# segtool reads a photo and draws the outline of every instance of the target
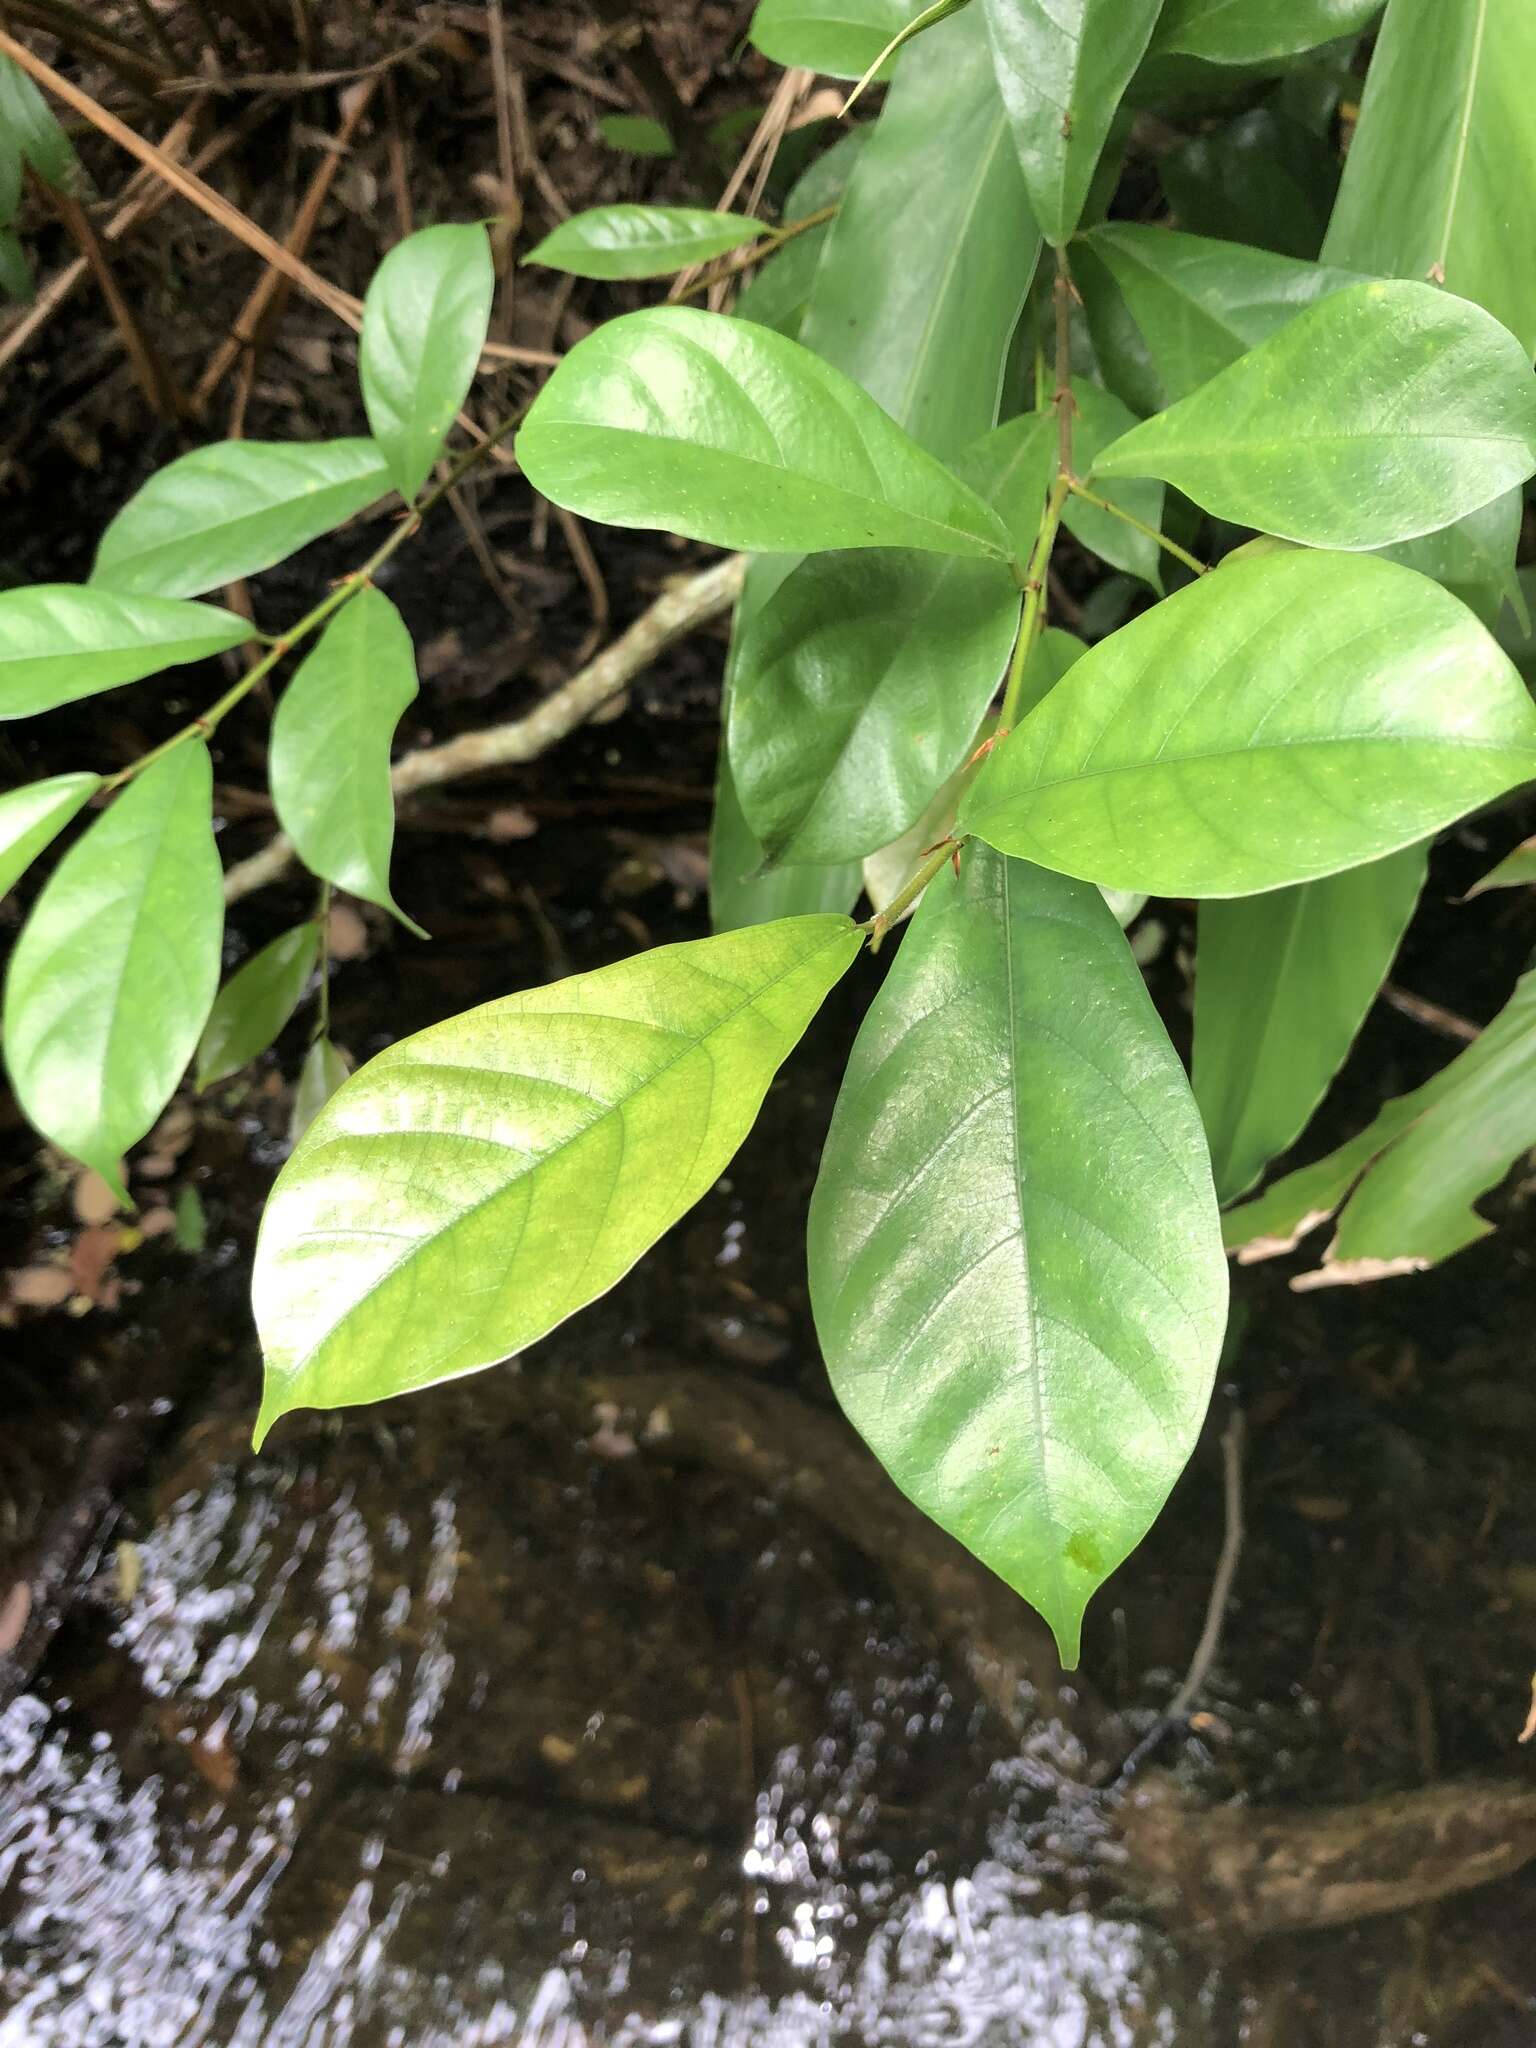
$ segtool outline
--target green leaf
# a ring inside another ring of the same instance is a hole
[[[1187,140],[1159,159],[1158,169],[1167,197],[1182,226],[1200,236],[1218,237],[1290,257],[1311,260],[1320,250],[1339,183],[1338,159],[1331,141],[1283,115],[1273,106],[1249,109],[1225,125]]]
[[[379,266],[366,294],[359,350],[359,374],[369,423],[397,489],[411,503],[425,482],[473,382],[488,330],[495,276],[488,236],[480,225],[443,224],[411,234],[389,251]]]
[[[1078,497],[1068,498],[1062,520],[1070,532],[1105,564],[1139,578],[1157,592],[1162,592],[1162,551],[1154,537],[1141,532],[1114,515]],[[1076,411],[1073,441],[1074,464],[1080,476],[1089,473],[1098,450],[1128,433],[1138,422],[1123,402],[1101,387],[1076,378],[1072,381]],[[1101,495],[1154,530],[1162,529],[1165,488],[1155,481],[1131,479],[1107,485]]]
[[[1228,1286],[1205,1147],[1188,1085],[1119,929],[1095,890],[971,847],[958,882],[946,869],[933,884],[859,1035],[828,1137],[809,1219],[810,1287],[818,1331],[840,1403],[902,1489],[1047,1617],[1068,1667],[1077,1661],[1081,1614],[1091,1594],[1145,1534],[1192,1450],[1214,1381]],[[1092,1132],[1092,1143],[1062,1142],[1066,1132]]]
[[[183,741],[146,769],[66,853],[42,892],[16,944],[4,994],[5,1059],[17,1101],[35,1127],[66,1152],[94,1168],[125,1203],[120,1157],[150,1130],[176,1088],[196,1045],[217,989],[223,916],[222,876],[211,825],[212,766],[206,746]]]
[[[1417,537],[1479,508],[1536,471],[1536,382],[1519,344],[1483,310],[1420,283],[1375,280],[1326,297],[1194,393],[1100,452],[1096,475],[1160,475],[1217,517],[1311,545],[1364,550]]]
[[[588,279],[613,280],[660,277],[709,261],[768,233],[768,224],[742,215],[687,207],[614,204],[588,210],[565,220],[522,259]]]
[[[710,842],[710,911],[715,931],[731,931],[788,917],[822,911],[848,912],[857,903],[861,872],[855,863],[825,868],[779,868],[763,872],[761,850],[742,809],[731,771],[727,744],[721,743]],[[793,556],[759,556],[749,563],[734,620],[723,686],[722,724],[727,727],[742,654],[758,618],[796,564]]]
[[[1493,1226],[1472,1207],[1536,1142],[1536,974],[1522,978],[1509,1004],[1472,1045],[1412,1098],[1418,1114],[1371,1163],[1345,1206],[1321,1267],[1292,1281],[1297,1290],[1373,1280],[1426,1269],[1490,1234]]]
[[[862,387],[924,447],[944,458],[967,446],[995,424],[1004,364],[1041,244],[997,87],[982,9],[971,6],[925,36],[919,55],[901,64],[832,226],[801,333],[802,341]]]
[[[603,141],[611,147],[631,154],[649,158],[670,158],[676,154],[676,146],[670,132],[663,123],[651,117],[614,113],[598,117],[597,126]]]
[[[770,863],[825,866],[873,853],[903,832],[969,752],[982,714],[1004,674],[1018,627],[1021,598],[1016,582],[1001,565],[952,559],[929,571],[930,557],[891,550],[811,556],[794,570],[765,611],[756,641],[756,666],[750,688],[732,692],[729,741],[733,773],[745,814]]]
[[[776,868],[762,872],[762,852],[742,811],[731,774],[727,750],[721,746],[711,830],[709,895],[712,927],[718,932],[734,931],[788,917],[820,911],[847,912],[856,903],[860,889],[859,865],[846,863],[831,867]]]
[[[102,778],[92,772],[65,773],[0,794],[0,897],[6,895],[36,858],[102,786]]]
[[[1505,600],[1516,584],[1515,562],[1524,508],[1523,494],[1517,487],[1446,527],[1380,551],[1390,559],[1428,575],[1456,593],[1490,627],[1494,624]]]
[[[866,857],[861,864],[864,889],[873,912],[884,912],[912,877],[927,853],[951,834],[959,801],[967,781],[964,765],[940,786],[919,818],[900,837]],[[911,917],[926,894],[924,890],[906,910],[903,917]],[[978,738],[984,738],[992,720],[985,720]]]
[[[395,904],[388,881],[394,831],[394,800],[390,779],[390,749],[395,727],[419,689],[410,633],[392,602],[373,586],[364,586],[336,613],[284,692],[272,723],[270,782],[274,806],[302,861],[317,877],[388,910],[419,935],[426,936]]]
[[[342,523],[388,490],[389,477],[382,451],[370,440],[351,439],[310,443],[223,442],[191,452],[153,474],[110,524],[100,541],[90,585],[129,595],[191,597],[269,568]]]
[[[1466,893],[1464,900],[1469,900],[1489,890],[1536,884],[1536,836],[1522,842],[1477,881]],[[5,872],[0,866],[0,876]]]
[[[1093,230],[1084,246],[1110,270],[1141,333],[1169,402],[1183,398],[1288,324],[1306,306],[1364,280],[1355,272],[1297,261],[1268,252],[1168,230],[1116,222]]]
[[[157,598],[125,597],[87,585],[49,584],[20,587],[0,594],[0,720],[30,716],[231,648],[255,638],[255,629],[245,618],[210,606]]]
[[[933,29],[969,4],[971,0],[932,0],[893,36],[879,55],[866,69],[845,101],[842,111],[844,118],[872,84],[887,75],[887,68],[910,42]]]
[[[796,339],[816,282],[832,224],[828,220],[793,237],[756,270],[733,308],[738,318],[750,319]],[[853,128],[816,159],[789,192],[782,212],[786,225],[841,203],[865,144],[874,129]]]
[[[0,130],[4,130],[41,180],[56,189],[72,190],[79,180],[80,163],[67,136],[36,84],[8,57],[0,56]]]
[[[312,919],[278,937],[246,962],[219,991],[196,1051],[196,1086],[200,1092],[235,1073],[270,1047],[296,1010],[312,975],[319,954],[320,926]]]
[[[1512,665],[1471,613],[1431,581],[1382,559],[1292,550],[1225,564],[1093,647],[988,760],[962,807],[960,824],[1003,850],[1111,887],[1169,896],[1237,896],[1312,879],[1398,850],[1536,773],[1536,710]]]
[[[0,228],[0,291],[17,303],[29,303],[35,295],[35,284],[30,262],[20,241],[9,228]]]
[[[1446,1101],[1486,1061],[1504,1067],[1514,1058],[1522,1058],[1536,1020],[1536,973],[1527,973],[1518,984],[1509,1004],[1467,1050],[1414,1091],[1386,1102],[1371,1124],[1332,1153],[1283,1177],[1253,1200],[1229,1210],[1223,1218],[1224,1241],[1241,1266],[1292,1253],[1302,1238],[1329,1219],[1373,1162],[1430,1111]]]
[[[837,78],[858,80],[879,60],[889,44],[924,8],[927,0],[759,0],[749,31],[750,40],[769,60],[787,67],[801,67]],[[885,64],[878,75],[887,76],[891,66]]]
[[[993,426],[1004,364],[1040,245],[993,72],[985,24],[975,6],[943,23],[926,42],[934,61],[902,65],[858,159],[815,275],[802,331],[807,343],[862,385],[924,446],[943,454],[967,446]],[[735,798],[724,753],[712,848],[711,908],[718,925],[816,907],[843,908],[858,896],[858,868],[780,869],[742,881],[761,856]],[[749,689],[756,670],[756,619],[791,562],[751,564],[733,638],[732,677]]]
[[[1079,223],[1092,178],[1122,96],[1147,47],[1162,0],[984,0],[1000,89],[1010,117],[1032,207],[1046,240],[1058,246],[1067,241]]]
[[[865,858],[862,866],[865,892],[874,911],[884,911],[933,847],[952,834],[961,797],[970,778],[968,760],[942,785],[918,820],[898,839]],[[1085,643],[1069,632],[1051,627],[1042,632],[1027,657],[1016,716],[1021,719],[1043,699],[1086,649]],[[1128,892],[1104,892],[1123,928],[1143,907],[1145,898]],[[997,720],[990,715],[982,720],[974,735],[978,747],[993,735]]]
[[[630,313],[599,328],[566,355],[535,402],[516,441],[519,460],[532,486],[559,505],[607,523],[668,530],[726,547],[756,550],[899,546],[1007,560],[1007,539],[993,514],[855,385],[802,346],[755,324],[677,307]]]
[[[753,622],[751,673],[737,676],[729,700],[728,732],[734,782],[750,825],[769,861],[785,865],[825,865],[872,854],[903,834],[974,747],[979,722],[1008,665],[1022,605],[1017,581],[1003,566],[890,549],[809,557],[782,582]],[[1055,425],[1039,416],[1023,416],[984,436],[954,461],[954,472],[1001,518],[1021,556],[1033,543],[1055,458]],[[941,671],[946,685],[937,693],[932,678]]]
[[[392,1046],[361,1069],[323,1109],[277,1180],[261,1227],[252,1288],[267,1370],[257,1443],[279,1416],[297,1407],[333,1408],[406,1391],[486,1367],[522,1350],[611,1286],[717,1179],[750,1129],[772,1078],[860,947],[862,937],[846,917],[816,915],[658,949],[608,968],[489,1003]]]
[[[0,225],[9,228],[14,221],[19,206],[23,185],[23,162],[17,138],[7,127],[0,123]]]
[[[296,1088],[289,1128],[290,1144],[297,1145],[326,1104],[347,1080],[350,1070],[344,1057],[328,1038],[320,1038],[311,1045],[305,1059]]]
[[[196,1186],[189,1182],[179,1192],[174,1209],[175,1240],[178,1250],[195,1255],[205,1250],[207,1239],[207,1219],[201,1196]]]
[[[1536,191],[1536,121],[1532,120],[1529,82],[1536,73],[1536,11],[1519,0],[1391,0],[1375,49],[1337,204],[1322,253],[1332,263],[1436,282],[1484,307],[1518,337],[1528,362],[1536,347],[1536,238],[1511,230],[1513,197]]]
[[[1228,1203],[1251,1187],[1266,1166],[1299,1136],[1347,1054],[1390,966],[1423,888],[1429,848],[1421,843],[1387,857],[1301,886],[1201,906],[1196,966],[1193,1084],[1209,1142],[1218,1197]]]
[[[1224,65],[1259,65],[1294,56],[1361,31],[1379,10],[1382,0],[1285,0],[1278,7],[1275,0],[1166,0],[1152,43],[1154,55],[1185,55]]]
[[[1017,709],[1017,717],[1020,722],[1040,703],[1088,650],[1085,642],[1073,634],[1062,629],[1048,628],[1041,635],[1028,657]]]

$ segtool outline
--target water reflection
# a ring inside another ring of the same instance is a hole
[[[1192,2048],[1205,2034],[1197,1986],[1161,1940],[1110,1909],[1087,1910],[1075,1863],[1092,1857],[1088,1832],[1063,1856],[1038,1762],[1008,1757],[920,1635],[822,1532],[737,1489],[545,1431],[462,1439],[446,1414],[441,1446],[351,1423],[259,1463],[242,1455],[243,1416],[193,1433],[157,1490],[132,1603],[53,1661],[53,1692],[15,1700],[0,1721],[0,1870],[6,1998],[0,2048],[111,2048],[117,2044],[415,2048],[434,2043],[621,2044],[1044,2044],[1044,2048]]]

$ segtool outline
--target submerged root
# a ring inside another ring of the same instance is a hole
[[[1333,1808],[1266,1809],[1234,1806],[1211,1810],[1193,1804],[1166,1782],[1148,1784],[1124,1803],[1119,1820],[1131,1879],[1159,1915],[1207,1940],[1235,1946],[1272,1936],[1321,1930],[1420,1907],[1511,1875],[1536,1857],[1536,1788],[1514,1782],[1475,1780],[1393,1794]]]
[[[832,1417],[788,1393],[686,1373],[584,1379],[574,1387],[539,1386],[541,1405],[574,1403],[588,1425],[622,1429],[640,1453],[729,1473],[790,1500],[864,1554],[957,1661],[1013,1740],[1044,1743],[1062,1779],[1091,1782],[1104,1717],[1088,1691],[1062,1676],[1050,1636],[1017,1595],[910,1506],[853,1436]],[[1414,1909],[1511,1875],[1536,1857],[1536,1789],[1518,1782],[1474,1781],[1394,1794],[1333,1808],[1206,1807],[1164,1777],[1149,1775],[1130,1795],[1105,1802],[1124,1857],[1120,1875],[1127,1890],[1178,1932],[1229,1947]]]

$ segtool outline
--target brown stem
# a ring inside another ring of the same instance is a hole
[[[1065,247],[1060,247],[1055,252],[1056,272],[1053,290],[1055,317],[1056,352],[1055,360],[1056,382],[1053,401],[1057,415],[1058,437],[1058,474],[1069,479],[1073,474],[1073,419],[1076,409],[1071,383],[1071,306],[1073,290]]]

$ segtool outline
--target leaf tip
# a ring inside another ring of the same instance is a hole
[[[268,1373],[257,1419],[253,1427],[252,1440],[253,1453],[260,1454],[273,1427],[289,1410],[275,1393]]]

